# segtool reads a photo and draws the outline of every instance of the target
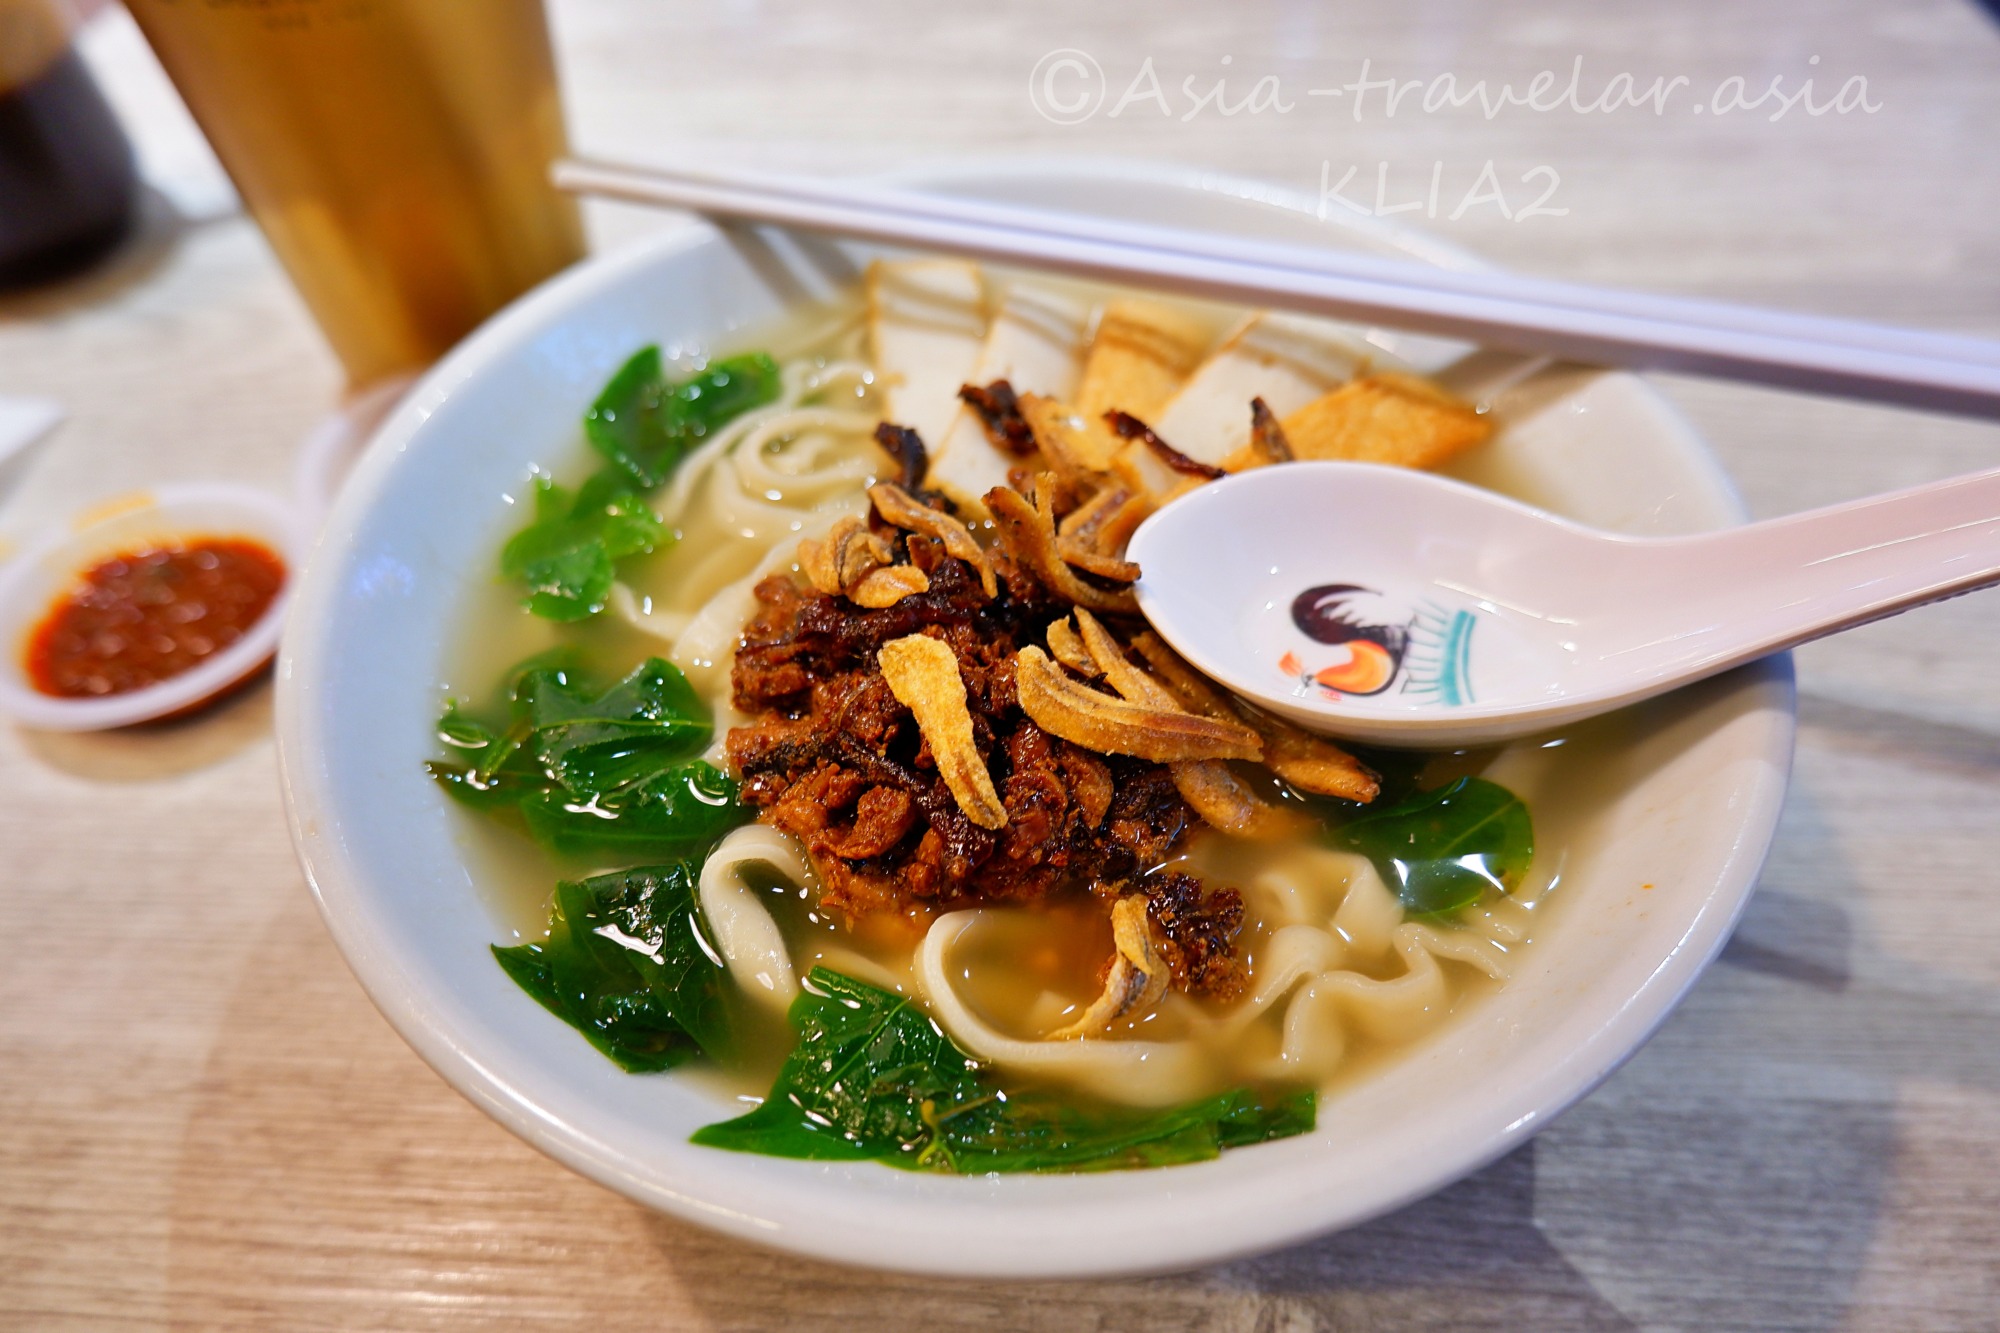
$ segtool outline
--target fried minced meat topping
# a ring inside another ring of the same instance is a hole
[[[1031,901],[1068,887],[1129,882],[1168,856],[1193,820],[1166,767],[1126,756],[1097,754],[1045,733],[1022,713],[1015,692],[1015,655],[1069,610],[1001,557],[999,597],[987,599],[975,572],[929,537],[902,537],[930,588],[875,611],[802,585],[789,575],[772,576],[755,587],[758,611],[746,629],[732,673],[733,702],[755,722],[729,732],[728,756],[761,819],[801,839],[822,881],[822,904],[853,915],[925,905],[946,909],[993,901]],[[937,638],[958,661],[976,748],[987,765],[1007,817],[1000,829],[982,828],[959,807],[910,709],[898,701],[879,664],[882,647],[916,633]]]
[[[1171,969],[1177,985],[1190,991],[1229,998],[1239,993],[1246,978],[1244,966],[1233,945],[1242,923],[1243,906],[1240,894],[1233,888],[1207,889],[1196,877],[1183,873],[1161,873],[1143,882],[1149,920],[1155,931],[1155,944]]]
[[[1000,524],[992,547],[976,544],[943,497],[923,490],[923,445],[897,427],[900,482],[878,484],[866,523],[848,519],[823,541],[803,543],[799,563],[811,578],[774,574],[755,587],[756,610],[741,639],[732,672],[733,704],[749,721],[727,734],[728,758],[760,820],[800,839],[820,880],[820,907],[854,919],[889,912],[921,921],[934,911],[1088,891],[1113,902],[1143,893],[1152,942],[1178,990],[1223,998],[1240,992],[1245,974],[1234,943],[1244,915],[1239,893],[1159,869],[1204,820],[1182,794],[1213,762],[1182,762],[1175,745],[1260,742],[1246,727],[1186,714],[1166,693],[1146,707],[1094,692],[1055,706],[1022,705],[1018,671],[1067,672],[1079,690],[1092,676],[1074,650],[1049,663],[1042,650],[1077,638],[1069,621],[1084,593],[1107,614],[1123,608],[1117,579],[1105,580],[1055,541],[1056,525],[1092,498],[1046,473],[986,497]],[[1156,727],[1164,750],[1137,746],[1144,754],[1102,752],[1134,725]],[[1012,394],[998,384],[966,398],[1014,421]],[[869,596],[889,572],[903,576],[887,597]]]

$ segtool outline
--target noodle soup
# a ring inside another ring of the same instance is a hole
[[[877,265],[863,300],[801,314],[732,355],[673,374],[635,357],[586,419],[590,464],[560,456],[535,484],[535,523],[501,534],[502,579],[484,581],[467,606],[434,773],[472,812],[463,833],[512,938],[495,952],[522,987],[628,1070],[709,1078],[758,1109],[696,1135],[712,1147],[966,1172],[1171,1165],[1311,1128],[1317,1098],[1395,1057],[1509,977],[1531,943],[1618,723],[1487,753],[1352,756],[1217,697],[1149,638],[1122,593],[1121,541],[1142,514],[1209,475],[1347,448],[1430,466],[1477,447],[1489,426],[1322,324],[1253,316],[1227,329],[1178,308],[992,280],[965,265]],[[1396,649],[1401,626],[1358,624],[1354,639],[1378,658]]]

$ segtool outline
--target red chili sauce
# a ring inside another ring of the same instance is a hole
[[[282,558],[259,543],[240,539],[201,539],[123,553],[83,571],[76,587],[61,596],[26,641],[25,668],[36,690],[60,697],[94,697],[134,691],[183,673],[237,642],[265,613],[286,580]]]

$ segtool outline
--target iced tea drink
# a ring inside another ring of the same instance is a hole
[[[127,0],[135,16],[356,385],[428,364],[511,298],[580,257],[583,243],[576,207],[548,184],[549,164],[565,150],[565,136],[542,0]]]

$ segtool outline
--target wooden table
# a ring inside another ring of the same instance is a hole
[[[889,1278],[784,1258],[651,1214],[542,1159],[462,1102],[401,1044],[358,991],[314,915],[281,825],[266,688],[176,728],[93,736],[0,734],[0,1320],[13,1327],[392,1328],[441,1326],[1067,1328],[1995,1328],[2000,1318],[2000,600],[1987,593],[1874,626],[1800,653],[1803,727],[1791,800],[1758,895],[1734,941],[1660,1036],[1602,1090],[1512,1157],[1427,1201],[1362,1228],[1250,1262],[1158,1280],[1022,1285]],[[843,172],[992,150],[1136,155],[1210,166],[1310,190],[1358,165],[1348,196],[1372,203],[1378,162],[1389,163],[1388,203],[1424,196],[1434,161],[1445,163],[1436,232],[1525,270],[2000,335],[2000,28],[1965,0],[1621,7],[1563,0],[1526,7],[1157,0],[1145,6],[859,4],[552,0],[577,142],[607,156],[701,150],[767,166]],[[224,475],[284,487],[295,442],[338,393],[336,370],[252,226],[237,215],[188,225],[156,208],[145,238],[93,279],[0,305],[0,391],[56,394],[72,418],[0,512],[0,531],[16,540],[98,496],[158,478]],[[1995,428],[1677,381],[1665,387],[1709,435],[1760,516],[2000,463]],[[1437,110],[1304,94],[1369,78],[1516,81],[1583,57],[1585,97],[1616,72],[1689,77],[1668,114]],[[1811,74],[1821,103],[1858,74],[1879,112],[1695,115],[1691,104],[1737,74],[1753,89]],[[1029,103],[1030,70],[1061,46],[1092,53],[1110,90],[1095,119],[1059,126]],[[1566,214],[1507,221],[1489,204],[1446,218],[1488,159],[1516,211],[1531,167],[1552,167]],[[1271,73],[1294,110],[1184,113],[1219,73],[1234,105]],[[1108,115],[1150,58],[1172,115],[1150,98]],[[592,218],[600,240],[654,223],[608,210]]]

